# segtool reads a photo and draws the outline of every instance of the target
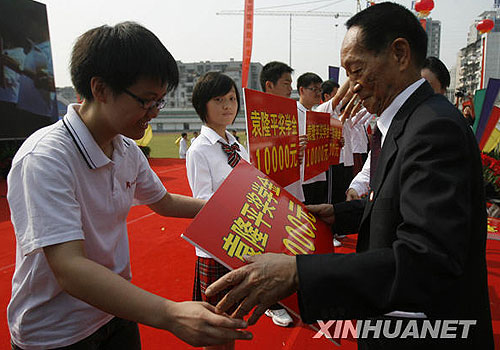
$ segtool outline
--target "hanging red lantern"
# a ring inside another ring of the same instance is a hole
[[[434,1],[432,0],[420,0],[415,3],[415,11],[418,12],[418,15],[420,18],[427,17],[434,7]]]
[[[493,20],[489,19],[484,19],[477,23],[476,28],[481,34],[487,33],[491,31],[493,29],[495,24]]]

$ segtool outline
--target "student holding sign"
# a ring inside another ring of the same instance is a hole
[[[193,90],[192,102],[195,109],[203,123],[200,134],[193,142],[186,155],[187,176],[194,198],[206,200],[210,199],[241,159],[249,161],[249,156],[245,149],[226,128],[233,123],[240,108],[240,102],[238,90],[233,80],[229,77],[219,72],[208,72],[199,79]],[[207,286],[230,271],[201,249],[196,248],[197,260],[195,270],[195,279],[193,293],[193,301],[206,301],[214,306],[226,295],[224,291],[210,298],[205,295]],[[228,344],[212,347],[210,349],[234,349],[234,342]]]
[[[264,92],[288,98],[290,98],[292,90],[292,75],[293,69],[284,63],[276,61],[273,61],[266,64],[263,68],[260,75],[260,80],[261,86]],[[266,312],[266,316],[272,317],[274,323],[280,326],[287,326],[293,322],[291,317],[284,308],[277,304],[273,304]],[[303,202],[305,199],[300,179],[284,188],[299,200]]]
[[[266,93],[283,97],[290,98],[292,90],[292,79],[291,75],[294,70],[283,62],[273,61],[266,64],[263,68],[260,75],[260,81],[262,89]],[[285,189],[301,201],[304,202],[305,200],[303,189],[300,180],[285,187]]]
[[[300,76],[297,81],[297,87],[300,97],[297,106],[299,113],[299,130],[302,134],[306,134],[306,113],[321,102],[321,88],[322,80],[316,73],[308,72]],[[326,171],[308,180],[304,180],[302,184],[305,198],[304,204],[318,204],[325,203],[327,199],[327,192]]]

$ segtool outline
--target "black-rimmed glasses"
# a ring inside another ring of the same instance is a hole
[[[318,94],[321,93],[321,88],[310,87],[306,87],[304,88],[312,91],[313,91],[313,92]]]
[[[165,97],[159,100],[145,100],[139,97],[127,89],[124,89],[124,92],[133,98],[141,104],[143,109],[147,110],[151,110],[154,108],[160,110],[165,107],[166,103]]]

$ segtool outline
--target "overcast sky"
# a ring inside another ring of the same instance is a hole
[[[122,21],[130,20],[138,22],[150,29],[156,34],[176,59],[184,62],[211,61],[242,60],[243,17],[215,15],[222,10],[243,10],[244,0],[143,0],[139,1],[125,0],[38,0],[47,6],[56,82],[59,87],[71,85],[68,67],[71,48],[76,38],[88,29],[104,24],[112,25]],[[339,48],[345,33],[345,25],[346,17],[333,18],[325,17],[292,17],[292,66],[295,70],[294,79],[304,72],[311,71],[317,73],[325,80],[328,76],[328,65],[339,65]],[[468,29],[479,14],[486,10],[492,9],[494,0],[434,0],[435,7],[431,14],[432,19],[441,21],[442,25],[440,57],[449,68],[455,65],[458,50],[465,46]],[[289,17],[255,16],[252,61],[264,64],[272,60],[289,61]],[[354,13],[356,9],[356,0],[311,1],[305,0],[255,0],[255,9],[275,7],[269,10],[289,11],[293,10],[306,11],[322,7],[319,11],[347,12]],[[412,0],[396,0],[409,8]],[[303,5],[276,7],[298,3]]]

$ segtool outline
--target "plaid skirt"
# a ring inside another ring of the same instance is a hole
[[[230,271],[230,270],[225,267],[214,259],[210,258],[197,257],[195,269],[195,276],[193,292],[193,301],[205,301],[215,306],[224,296],[231,289],[227,289],[211,297],[207,297],[205,292],[208,286]]]

